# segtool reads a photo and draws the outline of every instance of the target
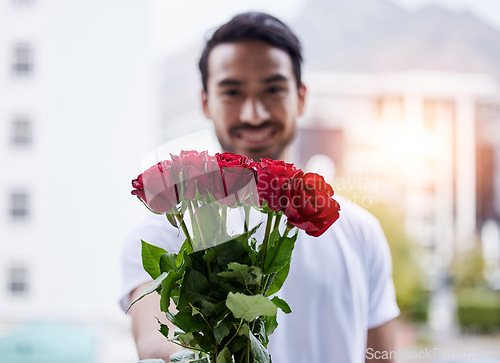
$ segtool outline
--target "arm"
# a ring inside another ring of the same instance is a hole
[[[166,319],[165,315],[160,309],[160,296],[155,293],[151,293],[136,303],[132,307],[129,312],[132,320],[132,331],[135,341],[138,353],[140,359],[160,358],[170,363],[170,355],[175,352],[183,349],[175,344],[168,341],[159,331],[159,325],[156,317],[164,324],[168,325],[170,332],[173,332],[175,327]],[[149,282],[138,287],[132,291],[130,301],[134,301],[149,284]]]
[[[371,353],[380,352],[376,354],[369,354],[372,359],[368,359],[368,354],[365,361],[370,363],[377,362],[394,362],[394,358],[392,353],[394,350],[393,334],[394,324],[393,320],[386,323],[368,330],[367,343],[367,351]],[[389,358],[387,359],[381,359],[383,358]],[[379,359],[375,359],[378,357]]]
[[[370,238],[369,251],[369,282],[368,286],[369,290],[369,314],[367,338],[366,362],[394,362],[396,358],[394,352],[394,320],[399,314],[399,309],[397,305],[394,285],[392,277],[392,261],[388,242],[378,221],[375,224],[369,234]]]

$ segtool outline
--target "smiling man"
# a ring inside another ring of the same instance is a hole
[[[270,339],[269,349],[274,363],[360,363],[364,361],[376,361],[382,354],[365,354],[369,352],[389,352],[393,350],[391,321],[399,314],[391,274],[391,260],[387,242],[377,220],[358,206],[338,198],[341,208],[341,218],[318,239],[300,233],[293,255],[289,276],[279,294],[289,303],[294,313],[287,316],[278,315],[279,326]],[[302,114],[307,90],[301,79],[301,47],[297,38],[285,24],[270,15],[261,13],[245,13],[237,16],[217,30],[207,42],[199,63],[203,86],[201,99],[205,116],[213,122],[217,137],[223,150],[250,156],[256,160],[267,157],[288,160],[287,150],[296,132],[297,117]],[[140,239],[162,244],[162,248],[176,253],[183,239],[162,217],[151,216],[132,233],[125,245],[123,256],[123,295],[121,303],[123,309],[150,283],[150,278],[142,268],[140,252]],[[161,318],[164,314],[159,311],[159,296],[151,294],[135,304],[130,311],[134,336],[140,358],[162,358],[168,361],[169,355],[179,348],[169,342],[159,333],[156,317]]]
[[[298,84],[294,73],[291,59],[287,52],[264,42],[248,40],[234,43],[222,43],[213,48],[208,57],[208,77],[205,88],[202,92],[202,103],[205,116],[213,121],[218,139],[223,149],[252,157],[257,160],[263,157],[269,157],[275,159],[284,159],[286,149],[295,136],[297,117],[303,113],[306,90],[304,84]]]

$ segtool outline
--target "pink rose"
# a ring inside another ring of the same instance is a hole
[[[172,173],[171,161],[163,161],[153,166],[141,174],[131,182],[134,189],[131,193],[137,196],[152,210],[157,213],[164,213],[169,211],[179,202],[177,188]]]

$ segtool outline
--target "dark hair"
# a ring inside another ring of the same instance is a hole
[[[297,82],[297,86],[301,86],[301,67],[302,59],[300,42],[290,28],[278,19],[268,14],[259,12],[247,12],[235,16],[228,22],[218,28],[207,41],[199,62],[199,66],[204,90],[207,91],[208,68],[208,57],[213,48],[222,43],[229,43],[243,41],[256,40],[264,42],[281,49],[287,52],[291,58],[293,70]]]

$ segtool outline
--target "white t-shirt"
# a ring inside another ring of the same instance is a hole
[[[306,362],[317,363],[361,363],[365,361],[367,330],[386,323],[399,315],[392,278],[392,266],[390,253],[386,239],[378,221],[369,213],[351,202],[336,196],[341,208],[340,217],[321,237],[311,237],[300,231],[293,254],[289,276],[277,295],[287,301],[293,312],[285,316],[279,309],[278,316],[279,326],[270,337],[269,349],[274,363]],[[122,258],[123,278],[121,306],[124,311],[128,306],[130,292],[141,284],[151,280],[148,274],[142,269],[140,239],[176,253],[183,241],[183,235],[170,225],[164,216],[152,215],[133,231],[124,246]]]

